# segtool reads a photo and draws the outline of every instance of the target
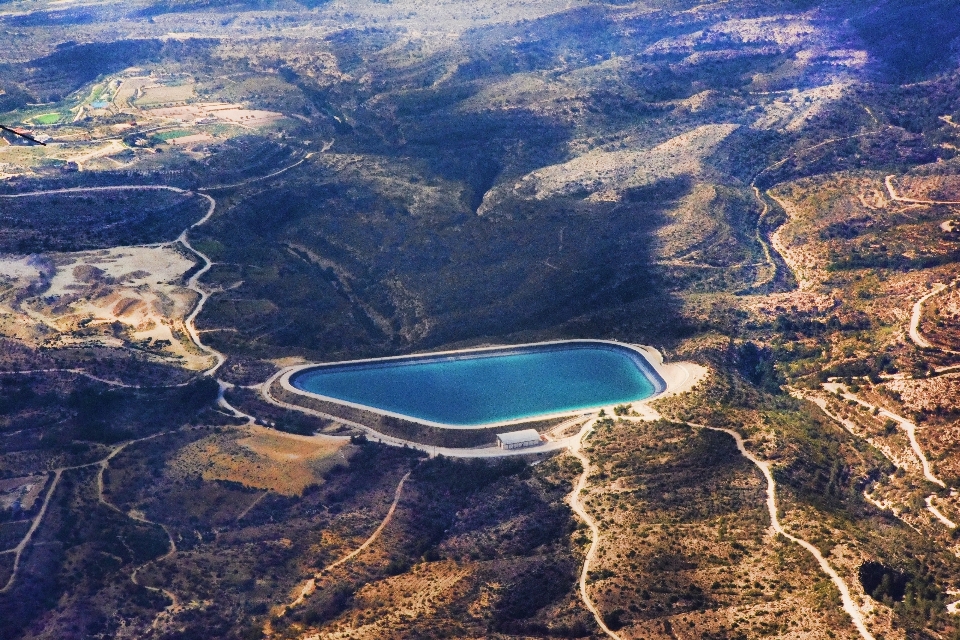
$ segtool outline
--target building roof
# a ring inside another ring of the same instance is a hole
[[[526,429],[526,430],[497,434],[497,438],[504,444],[517,444],[540,440],[540,434],[534,429]]]

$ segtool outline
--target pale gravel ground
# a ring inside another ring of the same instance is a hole
[[[700,173],[701,161],[713,152],[739,126],[731,124],[716,124],[697,127],[652,148],[617,151],[593,150],[563,163],[542,168],[526,175],[513,185],[502,185],[489,191],[478,211],[481,215],[492,208],[498,196],[511,192],[519,196],[540,200],[560,196],[569,196],[585,192],[593,194],[591,198],[601,200],[617,199],[622,191],[650,184],[666,178]]]

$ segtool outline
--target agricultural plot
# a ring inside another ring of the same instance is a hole
[[[55,124],[62,120],[62,115],[58,113],[49,113],[33,117],[31,120],[37,124],[44,125],[48,125]]]
[[[149,109],[145,111],[145,115],[165,119],[183,121],[196,121],[219,120],[247,127],[261,127],[271,123],[282,117],[280,113],[263,110],[249,109],[237,104],[215,102],[211,103],[204,102],[178,106]]]
[[[191,99],[195,94],[195,88],[193,84],[183,84],[181,85],[155,85],[143,87],[139,90],[136,98],[133,102],[134,105],[142,108],[184,102]]]

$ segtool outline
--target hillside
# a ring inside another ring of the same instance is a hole
[[[12,0],[0,4],[0,123],[30,132],[45,146],[5,133],[0,142],[0,638],[711,638],[960,638],[958,402],[960,213],[960,76],[957,72],[960,8],[931,0],[603,1],[152,0],[99,4]],[[275,380],[291,365],[574,338],[603,339],[653,347],[702,376],[694,389],[647,403],[528,424],[561,444],[549,454],[491,457],[494,429],[455,432],[296,397]]]

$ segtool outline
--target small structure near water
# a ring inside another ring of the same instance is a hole
[[[541,444],[541,438],[539,433],[534,429],[527,429],[520,431],[497,434],[497,443],[499,448],[504,449],[515,449],[536,446]]]

